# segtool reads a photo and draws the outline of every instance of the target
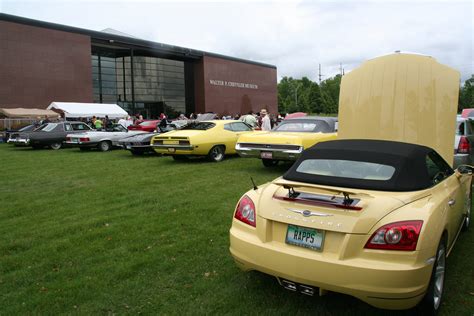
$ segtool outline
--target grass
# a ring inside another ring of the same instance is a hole
[[[177,162],[168,157],[133,157],[129,152],[117,150],[105,153],[64,149],[57,151],[16,148],[0,144],[1,177],[0,187],[0,315],[27,314],[287,314],[352,315],[406,314],[381,311],[350,297],[333,293],[323,297],[308,297],[286,291],[279,286],[274,278],[257,272],[243,273],[235,266],[228,250],[228,233],[235,204],[241,195],[251,187],[250,176],[259,184],[273,179],[285,172],[285,166],[270,170],[261,166],[260,160],[230,158],[218,164],[201,161]],[[442,315],[472,315],[474,308],[474,232],[461,235],[448,263],[445,298]]]

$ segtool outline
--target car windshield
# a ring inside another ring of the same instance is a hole
[[[215,127],[215,123],[209,122],[194,122],[196,123],[192,123],[184,127],[183,130],[207,130],[212,128]]]
[[[49,123],[43,126],[38,129],[39,130],[47,132],[49,132],[55,129],[59,124],[57,123]]]
[[[391,179],[395,171],[393,166],[376,163],[360,161],[333,159],[308,159],[301,162],[301,163],[296,170],[298,172],[313,175],[317,175],[333,177],[339,177],[356,179],[373,180],[385,181]]]

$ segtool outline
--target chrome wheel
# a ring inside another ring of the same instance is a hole
[[[54,150],[57,150],[61,148],[62,144],[58,142],[50,144],[50,148]]]
[[[210,151],[209,153],[209,157],[211,161],[218,162],[223,160],[224,158],[224,150],[223,146],[214,146]]]
[[[471,197],[472,199],[472,192],[469,193],[469,197],[466,201],[466,214],[464,224],[462,229],[464,230],[462,231],[466,231],[469,229],[470,223],[471,214],[472,202]]]
[[[434,268],[434,283],[433,300],[434,308],[436,311],[439,307],[441,302],[443,292],[445,275],[446,263],[446,258],[445,247],[442,243],[439,248],[437,253],[436,264]]]
[[[99,149],[104,152],[110,150],[111,146],[109,142],[107,141],[103,141],[99,143]]]

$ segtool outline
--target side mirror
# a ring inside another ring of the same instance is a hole
[[[456,170],[456,173],[460,175],[473,175],[474,171],[474,167],[469,165],[459,165]]]

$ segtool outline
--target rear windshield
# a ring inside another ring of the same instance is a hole
[[[215,124],[211,122],[195,122],[197,123],[192,123],[184,127],[183,130],[207,130],[212,128],[215,127]]]
[[[289,121],[284,121],[274,129],[274,131],[283,132],[328,132],[329,128],[328,124],[323,121],[306,121],[308,122],[296,121],[293,122]]]
[[[396,170],[393,166],[376,163],[359,161],[330,159],[308,159],[301,162],[296,171],[300,173],[333,177],[339,177],[356,179],[373,180],[385,181],[391,179]]]

